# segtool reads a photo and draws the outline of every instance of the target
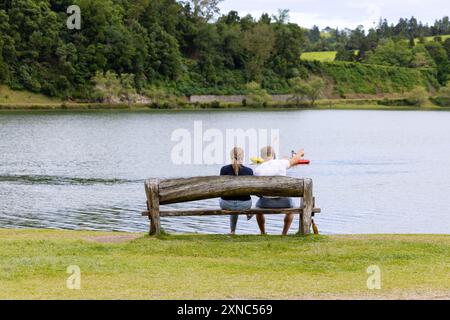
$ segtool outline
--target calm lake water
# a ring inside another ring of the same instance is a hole
[[[132,231],[147,231],[149,221],[139,214],[145,208],[144,179],[151,177],[183,177],[201,175],[217,175],[221,165],[175,165],[171,159],[171,152],[176,143],[171,140],[172,131],[183,127],[193,133],[195,121],[202,121],[204,131],[215,127],[225,133],[225,129],[279,129],[280,154],[289,155],[292,149],[304,147],[312,165],[291,169],[290,175],[298,177],[312,177],[317,205],[323,210],[316,220],[322,233],[450,233],[450,112],[397,111],[306,110],[302,111],[232,112],[211,112],[127,113],[123,112],[75,113],[0,113],[0,228],[49,228]],[[200,218],[163,218],[162,227],[171,232],[228,233],[228,217],[214,217]],[[237,233],[258,233],[256,220],[247,221],[241,217]],[[280,233],[282,224],[282,216],[268,216],[267,227],[269,233]],[[218,205],[216,199],[176,207],[213,207]],[[298,227],[297,217],[291,231],[295,232]]]

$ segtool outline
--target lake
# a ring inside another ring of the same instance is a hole
[[[181,129],[194,133],[194,125],[201,122],[204,130],[212,129],[225,133],[227,129],[279,130],[279,138],[273,142],[279,145],[280,155],[289,155],[292,149],[304,148],[311,165],[292,169],[289,174],[296,177],[309,177],[313,179],[316,204],[323,210],[316,220],[321,232],[328,234],[381,233],[450,233],[450,112],[428,111],[308,110],[282,111],[146,112],[46,112],[0,113],[0,228],[43,228],[132,231],[148,231],[148,220],[139,214],[145,209],[144,179],[151,177],[182,177],[218,174],[221,164],[178,164],[173,162],[173,149],[177,143],[171,139],[174,131]],[[162,218],[162,227],[170,232],[227,233],[228,229],[228,217]],[[238,224],[238,233],[257,234],[256,220],[247,221],[242,216]],[[268,216],[267,231],[273,234],[281,233],[282,216]],[[217,199],[173,206],[176,207],[216,207]],[[290,232],[297,232],[298,222],[297,217]]]

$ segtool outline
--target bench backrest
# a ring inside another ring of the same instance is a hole
[[[245,176],[238,177],[230,176],[210,176],[208,177],[199,177],[161,180],[157,179],[150,179],[145,182],[145,188],[147,199],[147,211],[142,214],[149,217],[150,221],[150,235],[159,235],[161,230],[160,219],[161,214],[160,209],[160,205],[194,201],[227,196],[242,196],[246,195],[269,196],[292,197],[303,197],[300,207],[296,210],[300,215],[300,221],[299,232],[305,235],[309,234],[312,223],[312,216],[314,209],[313,184],[311,179],[307,178],[302,179],[289,177],[267,177]],[[177,216],[200,215],[225,214],[222,210],[211,212],[211,210],[200,210],[203,212],[195,212],[167,211],[163,212],[164,216]],[[268,211],[276,211],[279,213],[293,213],[284,211],[293,209],[271,209]],[[260,210],[256,214],[265,213]],[[237,212],[237,214],[242,214],[242,212]]]
[[[305,179],[294,178],[290,177],[268,177],[246,176],[237,177],[231,176],[208,176],[206,177],[199,177],[161,180],[157,179],[149,179],[146,183],[147,188],[157,192],[160,205],[194,201],[222,197],[253,195],[264,196],[297,197],[303,197],[304,193]]]

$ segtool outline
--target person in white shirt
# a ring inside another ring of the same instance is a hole
[[[276,160],[274,151],[272,147],[268,146],[261,149],[261,158],[265,161],[254,170],[254,176],[286,176],[288,169],[297,165],[304,155],[304,151],[302,149],[290,159],[284,159]],[[292,208],[293,206],[291,198],[275,197],[261,197],[256,204],[256,208],[262,208],[267,209],[274,208],[278,209],[285,208]],[[286,214],[284,221],[284,225],[282,233],[283,235],[287,235],[293,220],[293,214]],[[265,229],[265,219],[264,214],[257,214],[257,222],[262,235],[266,234]]]

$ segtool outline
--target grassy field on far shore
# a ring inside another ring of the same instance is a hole
[[[0,229],[0,299],[236,299],[313,299],[394,299],[398,298],[419,299],[425,298],[440,299],[450,299],[450,235],[369,235],[290,237],[270,236],[180,235],[165,235],[158,239],[150,238],[143,234],[41,230],[18,230]],[[81,290],[69,290],[66,285],[68,276],[67,267],[77,265],[81,271]],[[381,273],[381,290],[368,290],[367,285],[369,266],[379,266]]]
[[[41,105],[50,105],[61,104],[63,101],[57,98],[54,98],[39,94],[37,94],[27,91],[23,91],[13,90],[8,87],[4,85],[0,85],[0,104],[11,105],[26,105],[30,104]]]
[[[437,37],[440,37],[442,41],[444,41],[449,38],[450,38],[450,35],[439,35],[437,36],[429,36],[424,38],[425,40],[425,42],[430,42],[435,41],[433,40]],[[415,38],[415,42],[416,44],[420,42],[420,38]]]
[[[311,61],[331,62],[335,61],[337,51],[318,51],[316,52],[306,52],[302,53],[300,58],[303,60],[310,61]]]

